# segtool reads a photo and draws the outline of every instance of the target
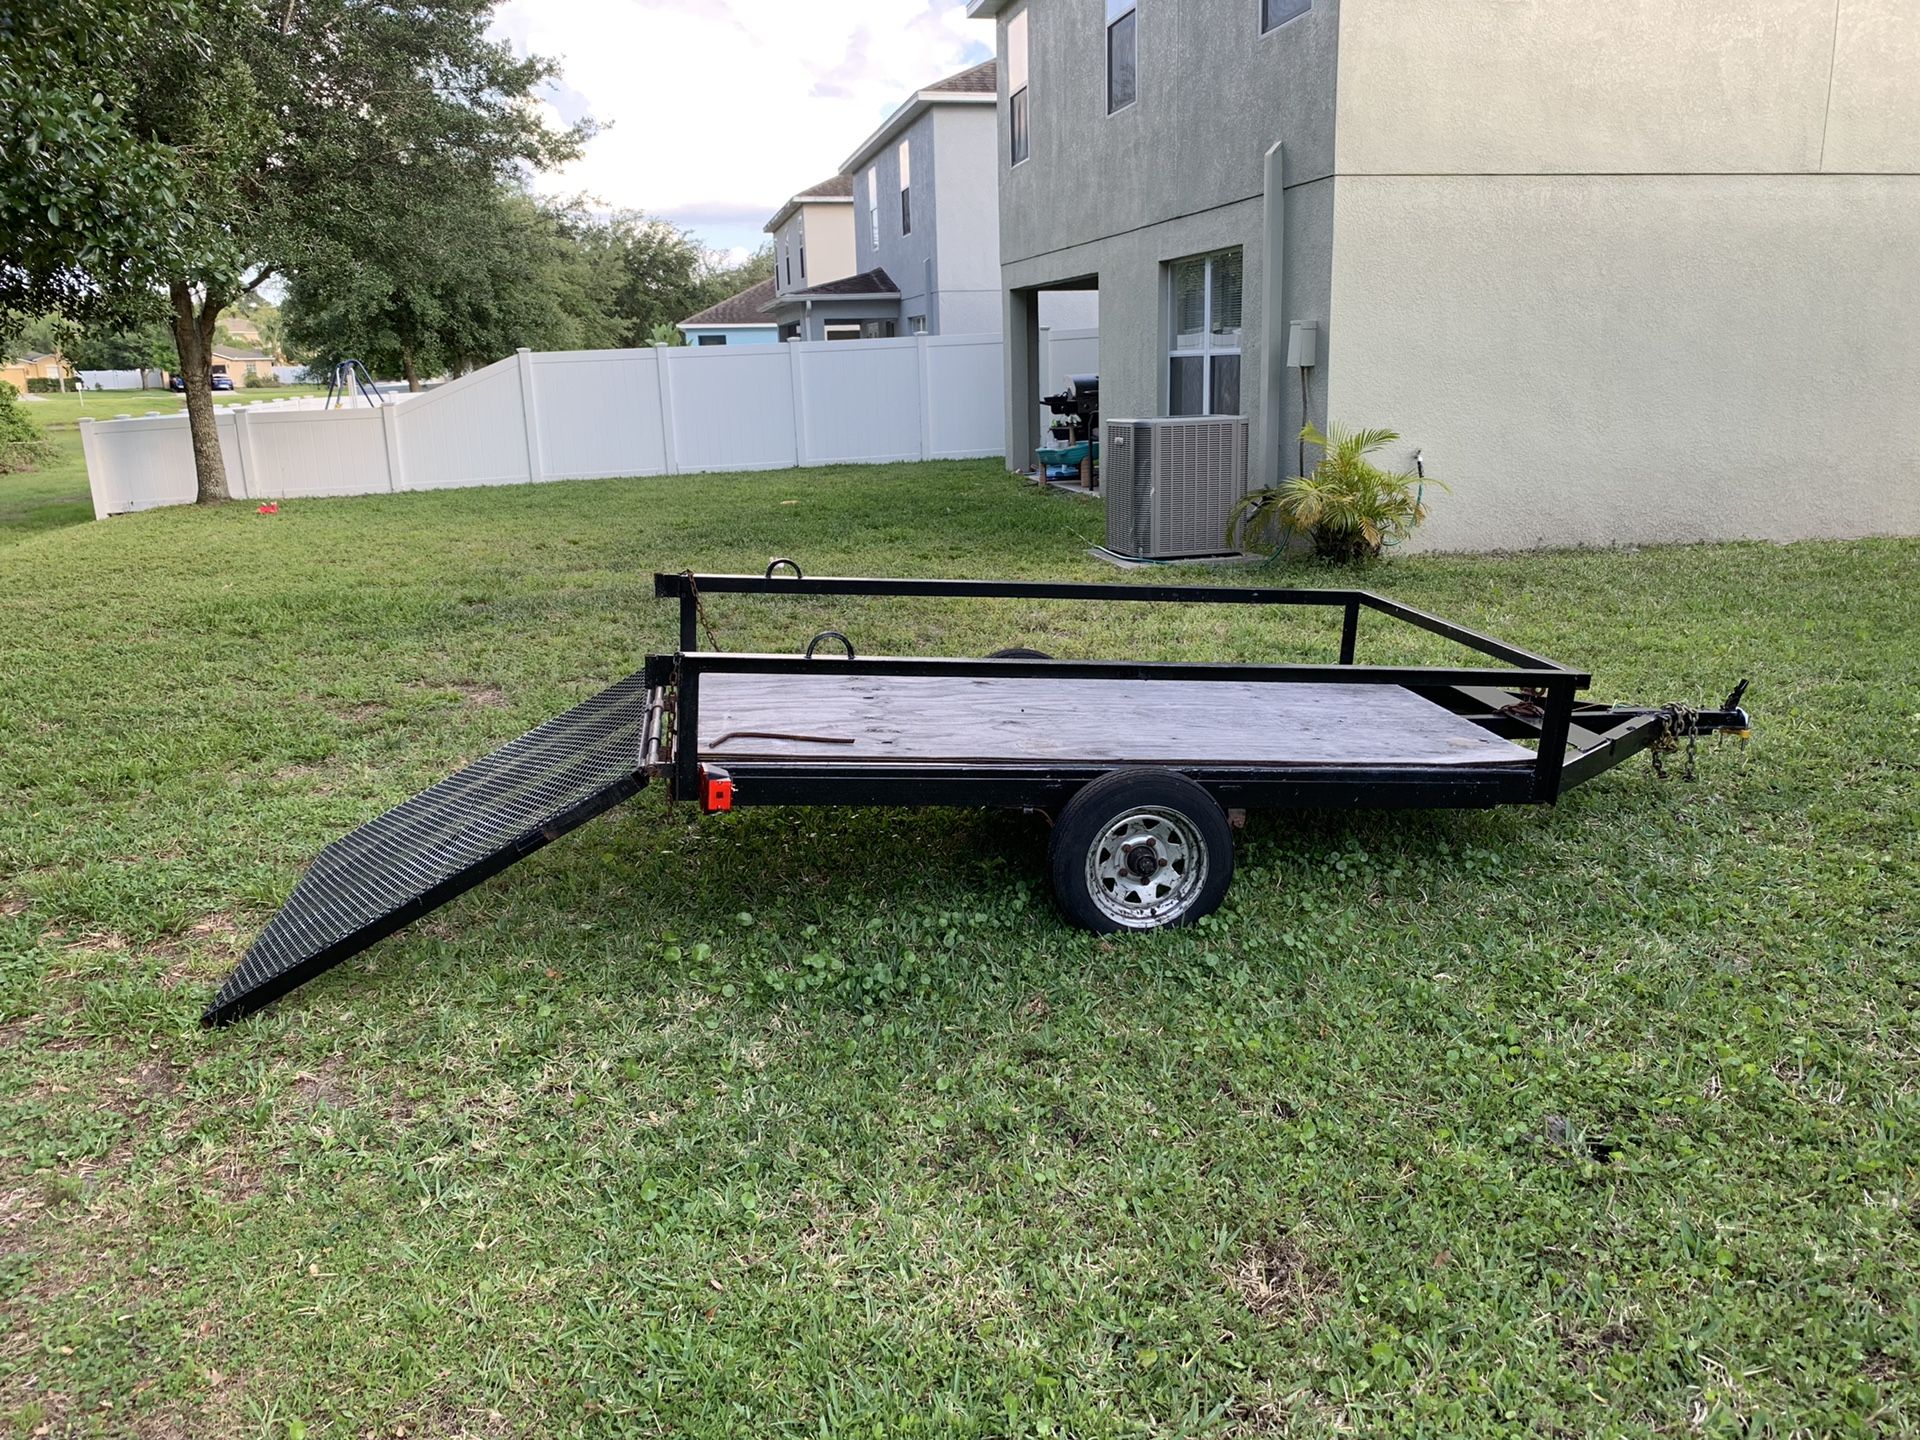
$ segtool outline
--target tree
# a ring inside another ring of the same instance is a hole
[[[163,320],[153,319],[140,326],[121,329],[95,327],[81,331],[66,354],[76,370],[139,370],[142,389],[147,388],[147,373],[151,370],[165,371],[175,359],[173,334]]]
[[[621,329],[607,308],[613,281],[591,236],[594,226],[579,207],[538,202],[513,184],[414,196],[414,226],[367,244],[333,247],[302,268],[289,285],[285,308],[286,338],[324,365],[356,357],[381,374],[402,374],[416,390],[421,376],[446,369],[459,372],[501,357],[520,347],[555,349],[598,348],[617,343]]]
[[[0,182],[0,307],[53,310],[97,320],[139,309],[156,290],[163,294],[186,393],[200,501],[228,496],[211,403],[211,350],[220,314],[274,274],[295,274],[315,255],[410,223],[410,183],[491,185],[522,166],[545,166],[576,153],[584,128],[558,133],[545,126],[532,95],[554,71],[543,59],[518,59],[486,33],[493,0],[63,0],[10,8],[0,36],[0,128],[10,151]]]
[[[730,266],[717,253],[705,250],[695,236],[668,223],[633,211],[612,216],[588,240],[601,253],[600,263],[613,274],[611,308],[619,323],[619,344],[633,346],[657,343],[655,333],[774,274],[774,256],[770,243],[740,264]]]

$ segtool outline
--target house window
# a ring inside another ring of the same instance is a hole
[[[901,232],[903,236],[911,233],[912,225],[910,195],[910,155],[909,142],[903,139],[897,148],[897,153],[900,182],[900,198]]]
[[[1028,80],[1028,45],[1027,12],[1023,10],[1008,21],[1007,38],[1008,57],[1009,121],[1011,140],[1011,164],[1016,166],[1030,157],[1030,145]]]
[[[793,280],[792,262],[790,242],[784,237],[781,242],[781,246],[786,286],[791,287]]]
[[[806,282],[806,252],[803,234],[799,244],[799,268],[802,284]]]
[[[1107,0],[1106,54],[1107,58],[1107,109],[1112,113],[1133,104],[1136,97],[1136,0]]]
[[[1263,33],[1271,30],[1310,11],[1313,0],[1261,0],[1261,28]]]
[[[1169,415],[1228,415],[1240,413],[1240,337],[1242,302],[1242,253],[1238,249],[1174,262],[1169,269],[1170,335],[1168,405]]]
[[[870,247],[877,251],[879,236],[879,226],[877,200],[877,167],[870,166],[866,175],[866,181]]]
[[[823,333],[825,339],[829,341],[854,340],[861,337],[861,326],[857,323],[831,323],[824,326]]]
[[[927,317],[923,315],[914,315],[907,317],[908,334],[913,335],[923,335],[927,333]]]
[[[697,346],[725,346],[728,339],[723,335],[700,335],[697,340]]]
[[[866,339],[894,338],[896,331],[895,321],[890,320],[875,320],[862,322],[858,329],[859,338]]]

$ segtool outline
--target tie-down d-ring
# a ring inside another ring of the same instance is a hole
[[[801,568],[796,561],[786,557],[774,557],[768,563],[763,578],[770,579],[774,578],[774,572],[782,566],[790,568],[794,579],[804,579]]]
[[[825,630],[815,635],[809,642],[805,650],[805,658],[810,659],[814,658],[816,649],[825,641],[836,640],[845,647],[846,658],[850,660],[855,658],[855,650],[849,638],[842,632],[835,630]]]

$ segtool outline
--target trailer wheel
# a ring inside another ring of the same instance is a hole
[[[1063,808],[1049,838],[1049,871],[1058,902],[1068,918],[1084,928],[1105,933],[1189,924],[1218,908],[1234,872],[1231,833],[1223,810],[1201,786],[1175,772],[1137,767],[1109,772],[1081,788]]]
[[[1051,654],[1035,649],[1023,647],[1007,647],[990,653],[986,658],[993,659],[1042,659],[1049,660],[1054,658]]]

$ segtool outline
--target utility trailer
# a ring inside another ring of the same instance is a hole
[[[679,603],[679,648],[326,847],[223,985],[202,1018],[215,1025],[247,1015],[659,780],[672,798],[711,813],[755,805],[997,806],[1043,811],[1053,819],[1047,864],[1064,914],[1095,931],[1144,930],[1194,921],[1218,906],[1233,875],[1232,821],[1253,807],[1390,808],[1545,804],[1644,749],[1667,750],[1702,733],[1749,731],[1741,684],[1719,709],[1616,707],[1579,700],[1590,675],[1366,590],[932,579],[808,578],[784,559],[760,575],[656,574],[655,595]],[[1318,607],[1340,617],[1337,659],[1317,665],[1055,659],[1028,649],[976,659],[860,655],[841,631],[821,631],[796,655],[699,649],[707,603],[722,595],[1063,601],[1089,605],[1149,604]],[[1418,627],[1487,658],[1480,666],[1361,665],[1356,659],[1363,615]]]

